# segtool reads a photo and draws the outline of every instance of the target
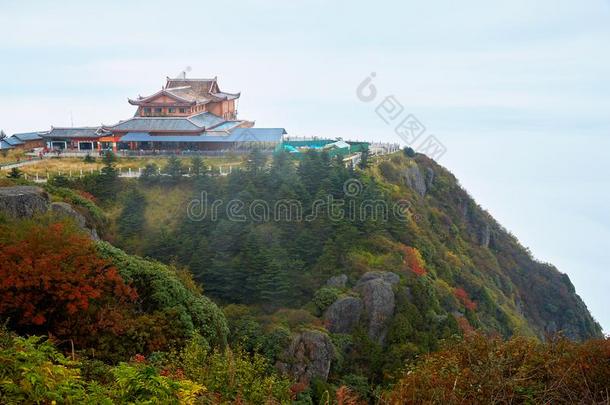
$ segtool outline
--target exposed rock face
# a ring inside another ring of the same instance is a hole
[[[290,374],[300,383],[308,384],[314,376],[326,380],[328,377],[332,360],[335,356],[334,348],[330,339],[326,334],[315,330],[306,330],[295,335],[285,353],[286,362],[278,362],[277,366],[280,371]]]
[[[397,274],[390,272],[376,271],[368,272],[361,276],[357,284],[360,285],[374,279],[380,279],[392,285],[396,284],[401,280]]]
[[[53,202],[50,207],[52,212],[56,215],[62,217],[66,217],[72,219],[78,226],[80,228],[87,232],[93,240],[100,240],[95,229],[89,229],[87,226],[85,217],[74,209],[71,205],[64,202]]]
[[[14,218],[30,218],[38,214],[44,214],[50,210],[56,215],[71,218],[78,226],[89,234],[93,239],[98,240],[99,238],[95,229],[89,229],[86,224],[86,219],[69,204],[62,202],[58,202],[50,203],[49,196],[42,188],[34,186],[16,186],[14,187],[6,187],[0,188],[0,212]]]
[[[0,211],[13,218],[29,218],[37,214],[48,212],[49,206],[49,199],[48,195],[42,188],[33,186],[16,186],[14,187],[8,187],[0,188]]]
[[[426,181],[426,186],[427,190],[431,190],[429,189],[431,188],[435,178],[435,173],[433,169],[429,167],[427,168]]]
[[[387,280],[397,280],[398,276],[393,273],[382,272],[371,274],[382,275],[364,281],[361,279],[355,289],[360,293],[363,300],[365,313],[368,326],[368,334],[371,339],[381,344],[384,342],[387,332],[388,324],[393,315],[395,307],[395,296],[392,287],[392,283],[385,280],[383,277],[384,273]],[[366,273],[364,277],[371,273]]]
[[[490,242],[491,238],[491,230],[489,224],[484,224],[481,229],[479,235],[479,242],[481,246],[485,247],[489,247]]]
[[[343,274],[340,275],[336,276],[334,276],[327,280],[326,285],[326,286],[336,288],[345,288],[347,283],[348,279],[347,275]]]
[[[421,197],[425,196],[427,190],[426,186],[426,182],[423,175],[421,171],[417,165],[413,165],[406,169],[403,173],[403,177],[406,184],[408,186],[417,192]]]
[[[324,318],[326,322],[328,330],[333,333],[351,333],[358,324],[363,308],[363,304],[361,298],[351,297],[345,297],[337,300],[328,308],[324,314]]]

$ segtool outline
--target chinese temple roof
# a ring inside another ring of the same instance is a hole
[[[166,85],[158,92],[146,97],[139,97],[135,100],[129,99],[129,103],[133,105],[139,105],[153,101],[156,98],[163,95],[173,98],[180,103],[191,104],[206,104],[210,102],[215,102],[227,100],[233,100],[240,97],[240,93],[232,93],[222,92],[218,85],[217,78],[207,79],[171,78],[167,77]]]

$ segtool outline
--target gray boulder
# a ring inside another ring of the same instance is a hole
[[[58,216],[67,217],[75,221],[76,224],[90,235],[92,239],[98,240],[99,238],[95,229],[91,229],[87,227],[86,218],[72,207],[71,205],[63,202],[55,202],[51,203],[48,194],[42,188],[34,186],[17,186],[13,187],[6,187],[0,188],[0,212],[10,217],[19,219],[30,218],[38,214],[43,214],[49,211]]]
[[[371,271],[373,272],[368,272],[361,276],[356,285],[360,285],[374,279],[380,279],[392,285],[399,283],[400,279],[398,275],[394,273],[390,272],[376,271]]]
[[[420,196],[424,197],[427,191],[426,181],[421,171],[417,165],[413,165],[404,170],[402,176],[407,186],[408,186],[417,192]]]
[[[360,294],[363,300],[365,315],[368,326],[368,337],[382,345],[387,334],[388,325],[393,315],[395,307],[395,296],[391,284],[385,281],[381,278],[375,278],[357,285],[356,289]]]
[[[49,196],[42,188],[33,186],[16,186],[14,187],[6,187],[0,188],[0,211],[6,215],[13,218],[30,218],[37,214],[46,213],[49,208]]]
[[[308,384],[312,378],[316,377],[327,380],[330,369],[331,363],[335,355],[334,347],[330,339],[325,333],[315,330],[305,330],[294,335],[292,340],[284,355],[285,362],[279,361],[276,365],[280,371],[291,376],[301,383]]]
[[[343,274],[336,276],[334,276],[327,280],[326,285],[326,286],[336,288],[345,288],[345,287],[347,283],[348,279],[347,275]]]
[[[351,333],[358,324],[363,310],[363,304],[361,299],[356,297],[345,297],[337,300],[326,310],[323,316],[328,330],[332,333]]]
[[[87,222],[85,217],[73,208],[70,204],[63,202],[53,202],[51,205],[51,210],[56,216],[61,217],[69,218],[75,222],[77,226],[89,234],[93,240],[99,240],[99,237],[95,229],[87,227]]]

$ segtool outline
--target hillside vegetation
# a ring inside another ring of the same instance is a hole
[[[407,150],[350,168],[320,152],[306,154],[299,162],[282,153],[270,160],[255,151],[228,177],[209,173],[201,158],[190,160],[190,177],[184,161],[170,159],[160,175],[156,167],[147,168],[140,180],[118,178],[113,157],[105,157],[103,172],[78,179],[55,178],[46,188],[53,200],[69,202],[106,241],[93,241],[72,222],[48,214],[31,219],[0,218],[0,261],[3,281],[0,313],[10,331],[3,332],[1,360],[7,369],[0,390],[6,402],[50,401],[69,387],[78,391],[71,402],[90,401],[139,402],[155,397],[157,402],[244,403],[300,403],[450,402],[555,401],[564,393],[597,401],[604,396],[603,367],[610,359],[606,340],[573,343],[601,337],[601,331],[567,277],[549,264],[540,263],[466,193],[451,173],[426,157]],[[564,380],[552,358],[563,349],[568,361],[596,364],[582,379]],[[60,384],[44,390],[25,384],[18,365],[24,360],[42,382],[49,378]],[[53,346],[37,338],[23,338],[18,335],[48,335]],[[487,362],[491,353],[504,353],[500,364]],[[584,390],[574,388],[578,381],[596,384]],[[489,391],[495,383],[508,385],[501,392]],[[446,364],[447,370],[429,371],[436,364]]]

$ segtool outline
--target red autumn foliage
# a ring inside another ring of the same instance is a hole
[[[299,394],[307,389],[307,385],[301,382],[295,382],[290,388],[291,393],[291,397],[294,401],[298,395]]]
[[[463,333],[465,336],[474,332],[474,328],[471,325],[467,318],[460,316],[455,318],[456,319],[458,326]]]
[[[454,289],[454,294],[457,299],[464,305],[464,307],[472,311],[476,310],[477,306],[475,302],[471,300],[467,292],[462,288],[458,288],[460,287]]]
[[[357,394],[356,394],[346,386],[343,385],[337,389],[335,393],[336,401],[336,405],[363,405],[367,403],[366,401],[360,399]]]
[[[97,201],[96,197],[92,195],[92,194],[82,190],[77,190],[77,193],[82,197],[94,203],[97,203]]]
[[[115,267],[97,256],[94,245],[89,238],[73,231],[60,222],[51,224],[27,224],[18,228],[5,225],[0,228],[0,233],[11,236],[10,241],[6,236],[0,240],[0,313],[23,328],[38,327],[55,334],[57,329],[66,328],[66,320],[78,320],[81,315],[90,315],[98,310],[96,304],[109,297],[115,302],[126,302],[135,300],[137,295],[134,289],[125,284]]]
[[[417,249],[413,247],[406,246],[402,248],[403,258],[403,262],[407,268],[417,275],[422,276],[427,273],[424,267],[424,263],[420,253]]]

